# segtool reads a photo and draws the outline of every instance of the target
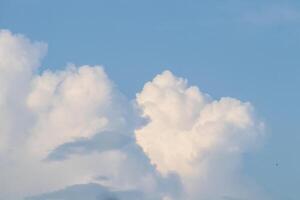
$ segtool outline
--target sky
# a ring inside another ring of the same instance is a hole
[[[107,194],[107,188],[121,188],[124,193],[116,193],[116,199],[131,198],[126,195],[149,199],[173,199],[178,196],[185,200],[208,199],[299,199],[300,170],[299,149],[299,110],[300,60],[298,54],[300,47],[300,2],[293,0],[269,0],[183,1],[175,0],[153,1],[121,0],[100,1],[92,0],[82,1],[0,0],[0,27],[2,31],[0,35],[0,102],[0,129],[4,138],[0,144],[0,159],[4,164],[0,166],[0,185],[3,198],[15,200],[27,196],[43,199],[52,198],[50,192],[72,193],[75,184],[86,184],[83,189],[87,186]],[[136,186],[140,174],[151,177],[152,186],[147,182],[141,189]],[[32,174],[31,168],[44,168],[37,172],[41,178],[35,179],[23,174]],[[214,114],[222,116],[214,121],[214,129],[205,123]],[[53,178],[46,184],[47,177],[59,176],[67,174],[64,181]],[[103,177],[93,186],[90,176]],[[79,100],[69,99],[69,91],[74,91]],[[17,175],[21,180],[17,189],[13,188]],[[79,165],[72,173],[67,171],[74,163]],[[232,112],[239,117],[226,117],[224,113]],[[55,92],[48,94],[45,88],[55,88]],[[202,155],[208,159],[202,162],[198,160]],[[129,172],[128,177],[115,175]],[[86,91],[91,91],[92,95],[85,98]],[[125,169],[119,169],[127,158]],[[30,179],[33,183],[21,189]],[[179,187],[182,194],[173,194]],[[192,136],[180,138],[181,133]],[[40,162],[42,158],[54,162]],[[151,191],[159,195],[149,197]],[[172,159],[174,155],[178,156],[178,161]],[[249,132],[253,133],[250,137],[244,135]],[[224,164],[224,169],[215,167]],[[208,133],[212,132],[211,137],[201,132]],[[159,121],[170,122],[163,125]],[[237,152],[231,153],[235,147]],[[221,188],[228,184],[228,188]]]

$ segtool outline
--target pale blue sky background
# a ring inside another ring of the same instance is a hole
[[[300,130],[299,126],[300,118],[300,95],[299,91],[300,81],[300,1],[258,0],[232,0],[212,1],[190,0],[87,0],[83,1],[49,0],[0,0],[0,27],[24,34],[34,40],[42,40],[49,44],[49,52],[43,63],[43,68],[59,69],[63,67],[69,62],[77,64],[103,64],[110,77],[129,98],[133,98],[136,92],[141,90],[143,84],[165,69],[169,69],[177,75],[187,78],[191,84],[198,85],[202,91],[206,92],[214,97],[229,96],[252,102],[267,125],[268,131],[272,134],[267,138],[265,146],[258,152],[245,157],[245,173],[254,177],[261,186],[277,200],[300,200]],[[276,168],[275,163],[280,163]]]

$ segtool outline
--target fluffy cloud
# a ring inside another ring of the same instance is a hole
[[[32,41],[3,29],[0,33],[0,150],[0,199],[12,200],[25,199],[49,199],[53,198],[72,199],[77,193],[91,199],[121,199],[135,198],[149,200],[178,200],[242,198],[260,198],[259,192],[250,181],[242,176],[241,165],[243,153],[252,149],[261,138],[264,126],[254,117],[252,105],[229,97],[214,100],[208,95],[203,93],[195,86],[189,87],[186,80],[177,77],[168,71],[156,76],[151,82],[146,83],[143,90],[138,94],[136,99],[129,101],[118,91],[101,66],[77,66],[71,65],[60,71],[45,71],[39,74],[36,70],[47,50],[47,44]]]
[[[0,199],[13,200],[58,190],[76,184],[98,183],[111,190],[118,190],[118,194],[123,192],[137,190],[141,193],[146,194],[145,199],[152,198],[158,199],[165,194],[159,188],[169,189],[166,185],[177,185],[173,178],[162,179],[149,163],[147,158],[135,144],[133,131],[143,120],[139,118],[134,105],[121,94],[107,76],[102,67],[98,66],[67,66],[65,70],[57,71],[46,71],[37,75],[36,70],[47,48],[44,43],[32,42],[21,35],[15,35],[8,31],[1,31],[0,38],[1,81],[0,104],[1,111],[0,115],[1,119],[0,125],[1,135],[0,168]],[[170,179],[173,184],[165,184]]]
[[[141,146],[153,165],[155,165],[158,171],[165,175],[172,172],[179,174],[188,192],[188,199],[196,199],[200,196],[210,199],[220,199],[225,195],[247,199],[256,197],[251,189],[246,188],[250,185],[239,186],[242,177],[238,175],[242,153],[252,148],[261,138],[263,131],[263,124],[255,119],[253,109],[250,103],[245,103],[233,98],[225,97],[218,100],[214,100],[194,86],[188,87],[187,81],[181,78],[177,78],[170,71],[166,71],[161,74],[156,76],[151,82],[146,83],[141,93],[137,94],[137,100],[138,104],[143,110],[144,116],[148,118],[150,122],[140,129],[136,130],[137,143]]]
[[[47,45],[43,43],[37,42],[31,43],[28,39],[21,35],[12,35],[8,30],[1,30],[0,33],[0,102],[0,153],[6,149],[7,149],[10,143],[16,141],[11,141],[11,138],[16,137],[22,138],[23,136],[21,132],[27,125],[28,118],[27,111],[24,105],[25,103],[24,99],[28,92],[30,80],[33,72],[38,66],[40,62],[47,50]],[[14,125],[18,123],[18,127]]]
[[[108,131],[120,130],[127,131],[127,125],[125,117],[126,108],[130,105],[125,106],[119,97],[117,91],[114,91],[114,87],[101,67],[97,66],[93,67],[87,66],[82,66],[78,68],[72,66],[63,71],[57,72],[46,72],[40,76],[35,77],[32,81],[32,89],[27,99],[28,106],[36,115],[37,122],[33,128],[32,137],[28,147],[37,153],[46,155],[60,145],[82,138],[91,138],[96,134],[104,131]]]

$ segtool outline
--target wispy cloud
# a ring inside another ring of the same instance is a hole
[[[300,10],[294,7],[283,5],[270,5],[268,6],[263,6],[259,8],[245,11],[242,15],[242,20],[245,22],[256,24],[266,24],[264,25],[271,24],[279,24],[293,22],[300,22]]]

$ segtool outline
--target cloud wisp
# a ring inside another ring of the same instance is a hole
[[[299,10],[293,7],[285,5],[271,5],[267,6],[261,7],[255,10],[250,10],[243,13],[242,17],[242,21],[245,22],[256,25],[277,25],[289,23],[299,23],[300,18],[300,14]]]
[[[244,199],[266,199],[254,181],[243,175],[242,168],[242,158],[244,153],[256,148],[256,144],[263,139],[263,123],[254,115],[254,109],[250,103],[227,97],[215,100],[195,86],[189,86],[187,80],[176,76],[169,71],[164,71],[146,84],[133,100],[128,100],[109,78],[101,66],[81,66],[69,65],[63,70],[55,71],[47,70],[39,74],[37,70],[47,50],[47,44],[40,42],[33,42],[19,34],[14,34],[7,30],[0,30],[0,153],[0,199],[12,200],[25,199],[63,199],[126,200],[130,199],[149,200],[219,200],[231,198]]]

